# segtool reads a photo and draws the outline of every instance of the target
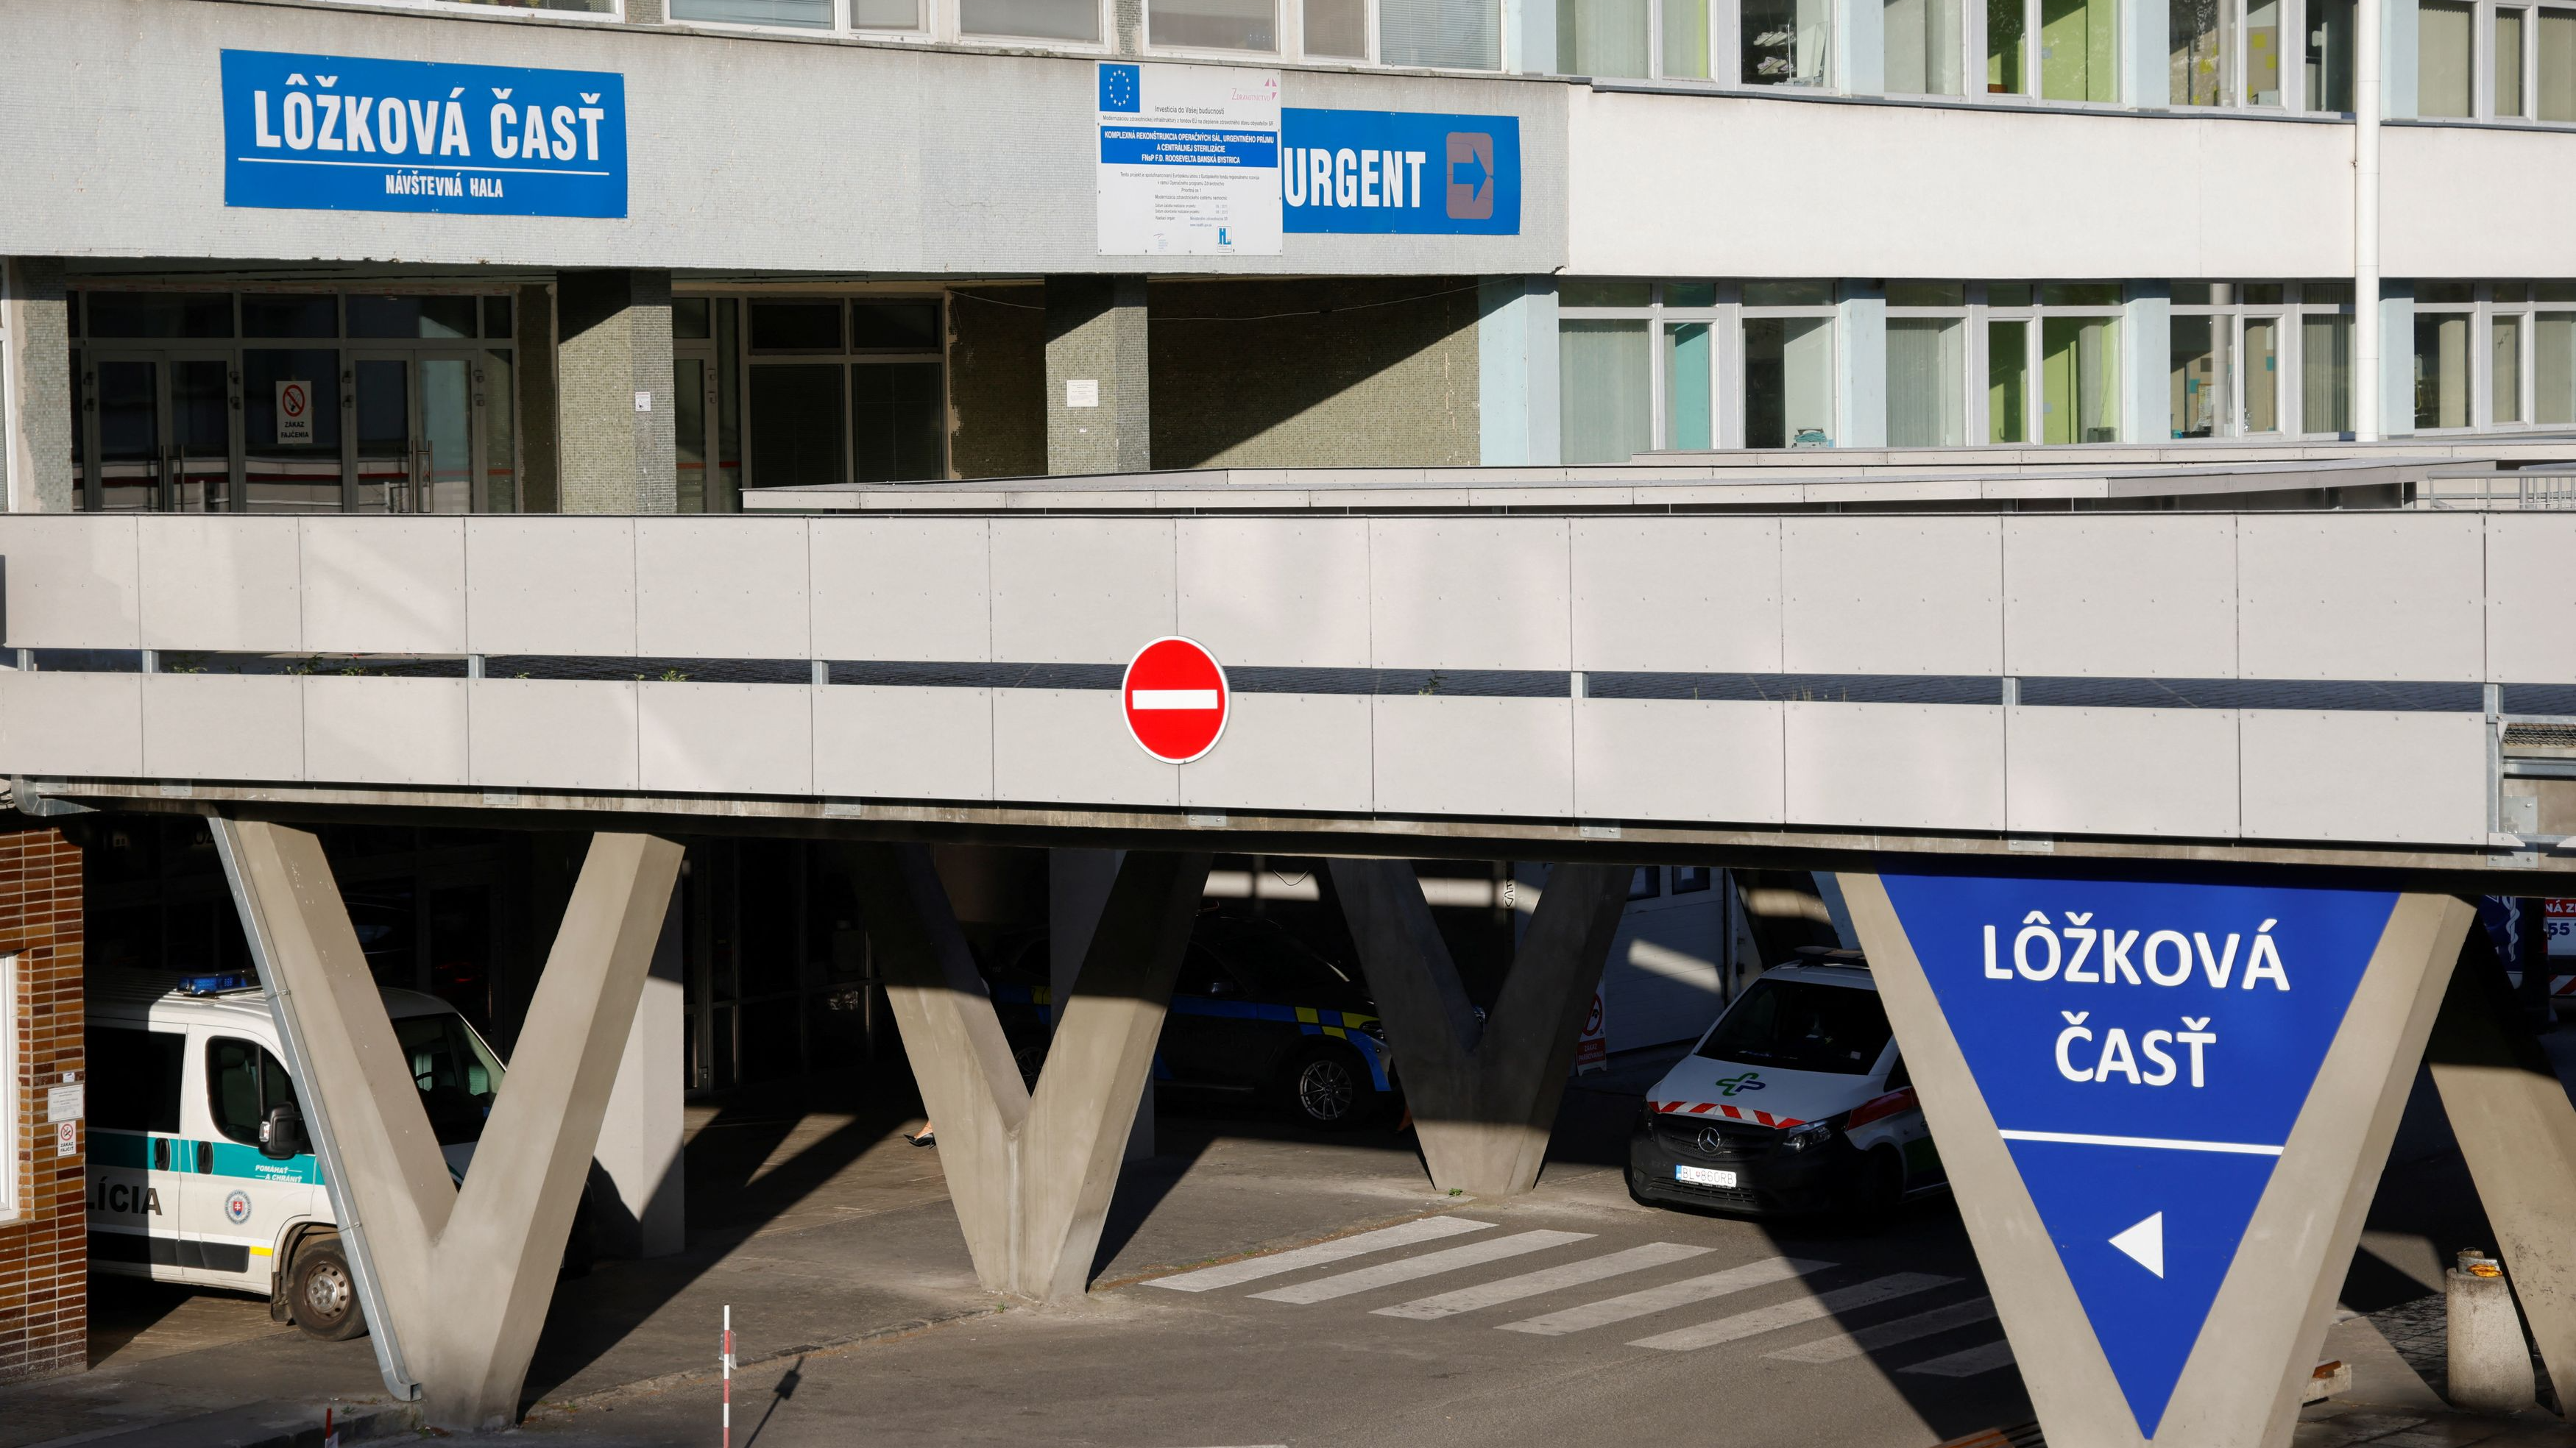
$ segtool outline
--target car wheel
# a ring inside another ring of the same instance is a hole
[[[1901,1209],[1905,1190],[1905,1171],[1901,1155],[1892,1148],[1880,1148],[1870,1152],[1867,1165],[1865,1213],[1870,1222],[1883,1223],[1893,1218]]]
[[[296,1326],[309,1336],[325,1341],[344,1341],[362,1335],[367,1329],[351,1270],[335,1236],[305,1247],[297,1253],[291,1272],[289,1304]]]
[[[1330,1046],[1309,1049],[1293,1062],[1288,1072],[1287,1093],[1291,1114],[1303,1124],[1323,1130],[1343,1130],[1360,1124],[1374,1102],[1374,1093],[1363,1066],[1352,1051]]]
[[[1027,1042],[1015,1046],[1013,1053],[1014,1064],[1023,1078],[1025,1088],[1033,1092],[1036,1088],[1047,1057],[1047,1045],[1042,1042]]]

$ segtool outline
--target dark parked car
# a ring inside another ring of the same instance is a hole
[[[1264,1100],[1282,1106],[1292,1118],[1320,1128],[1339,1129],[1366,1121],[1394,1097],[1383,1031],[1363,983],[1274,924],[1260,919],[1209,913],[1198,920],[1181,966],[1153,1068],[1158,1091],[1181,1097]],[[994,951],[986,972],[999,1015],[1023,1074],[1034,1087],[1052,1029],[1048,936],[1041,933],[1013,939]]]

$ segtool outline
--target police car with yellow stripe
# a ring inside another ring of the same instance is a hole
[[[203,976],[173,984],[170,976],[97,971],[87,989],[88,1237],[91,1262],[102,1272],[266,1296],[274,1316],[326,1341],[355,1337],[366,1327],[325,1185],[279,1045],[267,994],[244,975]],[[448,1004],[425,994],[388,988],[381,993],[449,1170],[461,1180],[503,1077],[503,1065],[471,1025]],[[587,1199],[565,1250],[568,1276],[585,1271],[595,1250]]]
[[[1199,916],[1183,959],[1154,1061],[1156,1090],[1178,1097],[1263,1103],[1282,1109],[1293,1120],[1327,1131],[1348,1128],[1380,1115],[1397,1090],[1374,1004],[1356,977],[1269,920],[1213,913]],[[1052,1028],[1048,936],[1021,937],[993,953],[987,982],[1024,1077],[1034,1086]]]
[[[1714,1208],[1756,1215],[1889,1210],[1907,1197],[1940,1188],[1947,1180],[1867,965],[1857,951],[1808,951],[1800,962],[1766,971],[1715,1021],[1687,1056],[1650,1089],[1631,1132],[1630,1191],[1640,1201]]]

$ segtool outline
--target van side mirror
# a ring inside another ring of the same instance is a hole
[[[291,1104],[281,1104],[271,1109],[259,1128],[259,1149],[264,1157],[279,1160],[291,1159],[307,1150],[299,1109]]]

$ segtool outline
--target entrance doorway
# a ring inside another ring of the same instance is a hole
[[[73,297],[75,452],[82,509],[95,511],[458,513],[517,511],[512,298],[498,295],[74,290]]]

